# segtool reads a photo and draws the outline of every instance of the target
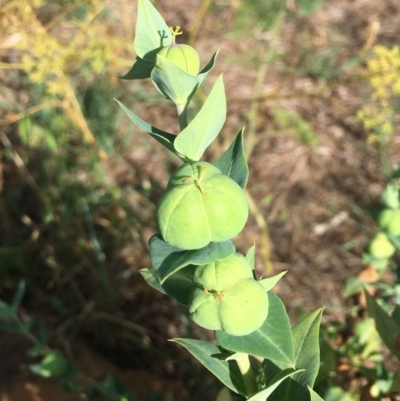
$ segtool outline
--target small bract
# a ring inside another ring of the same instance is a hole
[[[218,242],[228,240],[235,236],[243,229],[248,217],[248,206],[246,197],[243,190],[235,181],[224,175],[214,166],[206,162],[195,162],[191,164],[184,164],[171,176],[166,193],[160,200],[157,209],[157,220],[163,239],[172,245],[185,250],[201,249],[211,242]]]
[[[382,232],[378,232],[371,241],[369,246],[369,250],[371,255],[378,259],[383,259],[390,258],[395,252],[395,248],[387,236]]]
[[[226,259],[198,267],[195,272],[194,279],[196,287],[192,293],[189,308],[192,319],[201,327],[212,330],[222,330],[231,335],[240,336],[249,334],[261,327],[267,317],[269,304],[267,292],[259,282],[254,279],[251,267],[243,255],[236,253]]]
[[[196,76],[198,75],[200,68],[200,60],[198,54],[194,48],[188,45],[182,44],[174,44],[163,48],[160,50],[159,55],[163,56],[189,74]]]

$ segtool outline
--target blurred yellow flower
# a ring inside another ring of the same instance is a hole
[[[390,49],[381,45],[377,45],[372,48],[372,56],[367,62],[366,68],[364,72],[364,75],[372,88],[372,93],[370,99],[362,108],[357,115],[362,122],[366,131],[369,133],[368,142],[376,142],[384,139],[392,134],[394,130],[393,113],[394,98],[400,94],[400,46],[395,46]]]

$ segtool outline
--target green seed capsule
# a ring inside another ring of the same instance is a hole
[[[396,236],[400,235],[400,210],[384,209],[379,216],[379,225],[390,234]]]
[[[389,239],[383,232],[378,232],[371,241],[369,247],[369,251],[371,255],[378,259],[383,259],[390,258],[395,252],[395,248]]]
[[[164,48],[160,50],[159,55],[163,56],[187,73],[196,76],[198,75],[200,68],[200,60],[198,54],[194,48],[188,45],[182,44],[174,44]]]
[[[237,253],[229,258],[196,268],[194,276],[194,281],[197,287],[192,293],[189,309],[192,318],[199,326],[212,330],[222,330],[231,335],[240,336],[249,334],[261,327],[267,317],[269,303],[267,293],[260,283],[253,278],[252,270],[246,259],[241,255]]]
[[[171,176],[166,193],[160,200],[157,209],[157,220],[161,234],[166,242],[185,250],[190,250],[202,248],[212,242],[218,242],[228,240],[235,236],[243,229],[248,217],[248,206],[246,197],[243,190],[235,181],[224,175],[214,166],[205,162],[195,162],[191,164],[184,164]]]

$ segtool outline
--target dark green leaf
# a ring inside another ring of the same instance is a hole
[[[26,289],[25,283],[24,281],[20,281],[18,284],[17,288],[12,301],[12,306],[16,309],[17,309],[22,301],[23,298],[25,293],[25,287]]]
[[[226,101],[222,74],[218,79],[202,107],[199,112],[190,123],[177,137],[174,143],[175,150],[190,160],[195,161],[199,160],[207,148],[219,133],[226,119]]]
[[[370,316],[374,319],[376,328],[384,343],[395,356],[400,359],[400,327],[393,318],[388,315],[371,296],[366,290],[364,293],[366,297],[367,303],[368,312]]]
[[[150,78],[151,74],[152,71],[155,65],[155,62],[152,62],[144,60],[139,57],[137,57],[132,67],[129,71],[128,73],[123,76],[119,77],[122,79],[128,80],[143,79]]]
[[[247,183],[249,172],[247,163],[246,158],[244,153],[243,140],[243,133],[244,129],[242,129],[237,136],[235,140],[231,145],[219,159],[213,163],[222,173],[228,176],[234,180],[244,189]]]
[[[164,294],[166,294],[166,293],[163,288],[159,282],[157,275],[152,268],[144,268],[139,271],[143,278],[144,278],[148,285],[160,292]]]
[[[246,394],[241,374],[235,361],[227,361],[214,357],[221,353],[220,349],[216,346],[210,343],[198,340],[178,338],[177,339],[170,340],[176,342],[184,347],[201,363],[223,383],[227,387],[233,391],[243,395]]]
[[[216,336],[217,340],[222,347],[237,352],[241,352],[278,362],[290,367],[295,367],[293,347],[292,334],[288,317],[284,305],[278,296],[272,293],[268,293],[269,299],[269,311],[268,316],[261,328],[250,334],[245,336],[233,336],[221,331],[216,331]]]
[[[138,10],[134,44],[134,48],[138,56],[149,61],[155,61],[156,55],[156,50],[172,44],[172,35],[168,27],[163,18],[149,0],[138,0]]]
[[[301,370],[297,370],[297,371],[291,368],[282,371],[275,376],[273,380],[269,383],[268,387],[255,394],[247,400],[250,401],[265,401],[285,379],[300,372],[301,372]]]
[[[151,73],[151,78],[155,86],[166,98],[171,100],[178,106],[186,106],[196,90],[199,84],[197,77],[187,73],[163,56],[157,56],[157,62]]]
[[[308,387],[308,388],[310,392],[310,401],[324,401],[324,399],[317,394],[311,387]]]
[[[295,360],[295,365],[297,369],[305,369],[305,371],[301,373],[293,379],[303,386],[308,386],[313,387],[319,369],[320,361],[319,336],[319,330],[321,319],[323,309],[318,309],[304,318],[293,327],[292,331]]]
[[[193,265],[189,265],[179,270],[170,276],[162,285],[163,289],[164,289],[166,294],[178,302],[188,307],[190,295],[194,285],[192,278],[195,270],[197,266]]]
[[[158,274],[161,284],[173,274],[184,267],[191,264],[196,265],[202,265],[225,259],[235,253],[235,248],[231,240],[220,242],[211,242],[210,244],[203,248],[195,250],[183,250],[171,245],[163,240],[159,234],[155,234],[149,241],[150,251],[150,257],[154,271]]]

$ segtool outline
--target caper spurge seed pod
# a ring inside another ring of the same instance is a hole
[[[185,250],[190,250],[202,248],[212,242],[220,242],[230,239],[238,234],[243,229],[248,217],[248,206],[246,197],[243,190],[235,181],[221,173],[219,169],[207,162],[196,162],[182,165],[171,177],[166,192],[159,202],[157,208],[157,220],[161,234],[166,242]]]

